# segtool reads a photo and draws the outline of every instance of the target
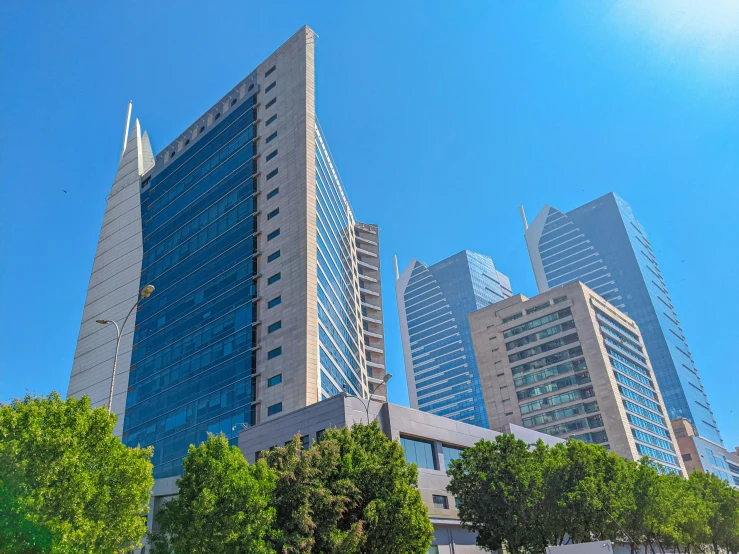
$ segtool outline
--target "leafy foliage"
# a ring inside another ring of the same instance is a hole
[[[156,517],[164,534],[152,534],[150,538],[153,553],[192,553],[199,552],[213,554],[269,554],[274,552],[269,543],[269,536],[275,516],[275,509],[270,505],[271,494],[275,487],[275,475],[262,461],[250,466],[237,447],[229,445],[225,435],[211,436],[197,447],[191,445],[183,464],[183,475],[178,481],[179,495],[165,504]]]
[[[328,430],[322,440],[303,452],[299,436],[285,446],[268,451],[265,458],[250,466],[236,447],[229,448],[226,438],[212,436],[197,448],[191,446],[184,464],[184,474],[178,482],[179,496],[166,504],[157,516],[161,532],[150,537],[154,554],[203,552],[238,554],[242,553],[389,554],[424,554],[433,538],[433,528],[417,487],[417,467],[406,463],[400,443],[387,439],[376,422],[368,426],[356,425],[350,429]]]
[[[265,455],[269,466],[277,472],[278,480],[275,496],[279,534],[276,544],[278,552],[369,554],[382,553],[422,554],[426,552],[433,536],[433,527],[428,518],[428,512],[417,489],[417,467],[406,462],[400,443],[389,440],[382,432],[376,421],[369,425],[356,424],[351,428],[327,430],[322,440],[302,453],[298,436],[285,447],[276,449]]]
[[[152,479],[151,450],[126,447],[113,433],[117,417],[103,408],[91,409],[89,398],[63,400],[56,392],[47,397],[28,396],[0,406],[0,543],[7,554],[119,553],[128,551],[137,544],[146,531],[146,520]]]
[[[633,552],[638,552],[643,544],[645,554],[670,551],[704,553],[709,546],[716,554],[723,550],[736,551],[739,541],[739,492],[714,475],[694,472],[687,480],[679,476],[665,473],[646,458],[636,464],[602,448],[572,439],[549,448],[540,441],[534,449],[510,435],[499,435],[494,442],[484,440],[462,452],[459,460],[451,462],[449,491],[460,501],[459,514],[466,527],[478,532],[477,544],[491,552],[505,546],[511,551],[539,554],[545,552],[546,546],[606,539],[630,545]]]

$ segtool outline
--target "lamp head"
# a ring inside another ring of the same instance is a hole
[[[107,320],[99,319],[101,320],[96,320],[96,323],[104,325],[111,323],[111,321]]]
[[[149,284],[150,285],[147,285],[140,291],[140,295],[142,299],[146,299],[147,298],[154,292],[155,288],[153,285]]]
[[[387,372],[383,378],[383,382],[386,383],[393,377],[393,375]]]

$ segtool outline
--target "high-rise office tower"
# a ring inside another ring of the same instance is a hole
[[[147,136],[136,121],[124,148],[116,178],[109,196],[84,311],[68,392],[72,396],[89,395],[94,405],[107,405],[115,343],[115,329],[95,323],[97,319],[122,321],[144,285],[155,285],[155,293],[141,302],[123,331],[112,408],[120,416],[116,431],[128,445],[154,446],[155,478],[177,475],[189,444],[201,442],[208,432],[223,432],[235,442],[238,431],[283,412],[300,408],[343,392],[367,398],[371,387],[364,354],[383,342],[381,311],[367,312],[373,322],[363,328],[362,296],[373,290],[360,291],[359,271],[379,284],[379,261],[359,263],[357,243],[377,247],[376,227],[357,224],[315,114],[314,33],[305,26],[154,157]],[[383,380],[384,364],[375,365],[371,374],[373,385]],[[365,349],[367,335],[373,343]]]
[[[510,280],[496,269],[491,258],[466,250],[430,266],[413,259],[399,277],[396,270],[396,293],[407,382],[411,407],[484,427],[488,424],[467,318],[469,313],[511,296]]]
[[[647,456],[672,471],[686,473],[639,328],[633,321],[579,281],[549,291],[529,299],[519,294],[470,314],[471,332],[491,428],[499,429],[508,424],[522,425],[542,433],[564,438],[573,437],[586,442],[600,444],[631,460]]]
[[[654,252],[643,227],[636,219],[629,204],[613,192],[566,213],[546,205],[524,232],[539,292],[579,280],[632,318],[640,328],[668,411],[669,419],[684,417],[692,423],[700,436],[721,444],[722,439]]]

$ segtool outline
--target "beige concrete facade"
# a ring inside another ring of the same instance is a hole
[[[139,121],[135,120],[123,149],[117,173],[109,194],[87,292],[67,393],[68,398],[89,395],[92,407],[107,406],[111,389],[112,372],[117,334],[114,325],[99,325],[95,320],[104,319],[121,322],[138,299],[142,260],[142,232],[139,189],[142,175],[153,167],[154,161],[148,135],[141,131]],[[123,328],[111,410],[119,416],[114,432],[118,437],[122,435],[134,330],[134,325]]]
[[[258,147],[260,175],[260,205],[259,266],[262,277],[259,282],[259,348],[257,352],[257,365],[259,369],[257,422],[267,418],[267,408],[281,401],[283,411],[294,410],[318,401],[318,362],[316,258],[316,209],[315,164],[316,135],[314,58],[315,34],[305,26],[262,63],[256,70],[260,94],[260,125]],[[268,388],[267,379],[282,373],[282,384]],[[267,334],[267,326],[277,321],[283,322],[280,332]],[[283,352],[279,358],[268,360],[267,353],[280,346]],[[267,285],[267,278],[279,272],[282,279],[271,285]],[[266,303],[279,296],[282,300],[278,306],[268,309]],[[268,221],[266,215],[278,207],[280,211],[278,216]],[[268,256],[279,251],[280,257],[268,263]],[[275,114],[278,118],[267,127],[264,122]],[[279,229],[280,235],[268,241],[269,234]],[[268,181],[266,176],[276,169],[280,172]],[[267,199],[268,193],[279,188],[279,194]],[[267,162],[267,156],[276,151],[280,154]],[[266,142],[275,131],[278,136]],[[265,108],[275,98],[275,103]]]
[[[564,438],[571,437],[603,445],[633,461],[646,455],[669,468],[685,472],[672,429],[665,417],[666,412],[639,329],[633,321],[580,282],[553,289],[530,299],[520,294],[468,315],[490,427],[498,430],[509,424],[519,425]]]

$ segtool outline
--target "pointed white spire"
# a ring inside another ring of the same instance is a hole
[[[128,141],[129,130],[130,126],[130,122],[132,110],[132,100],[129,101],[127,116],[124,133],[123,144],[120,156],[121,160],[125,154],[126,148]]]

